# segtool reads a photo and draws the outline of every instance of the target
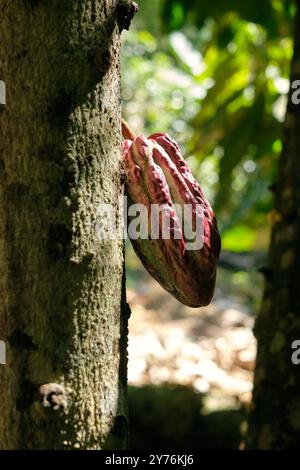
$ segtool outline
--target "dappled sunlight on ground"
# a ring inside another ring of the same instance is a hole
[[[134,290],[128,289],[127,294],[132,313],[129,326],[129,384],[137,386],[144,386],[150,384],[161,385],[169,383],[192,386],[195,391],[205,395],[205,407],[209,410],[238,406],[242,403],[249,403],[251,396],[253,373],[256,349],[256,344],[252,331],[254,320],[253,316],[233,299],[224,296],[220,290],[216,291],[214,302],[210,306],[199,309],[192,309],[180,304],[167,293],[148,275],[143,273]]]

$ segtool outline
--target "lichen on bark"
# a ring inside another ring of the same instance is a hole
[[[123,243],[118,240],[101,240],[97,235],[97,209],[101,203],[116,205],[123,190],[120,177],[119,28],[117,22],[117,0],[54,0],[50,2],[3,0],[1,4],[0,27],[0,79],[6,83],[7,105],[0,110],[0,336],[7,344],[7,364],[0,367],[0,447],[4,449],[71,449],[125,448],[127,439],[126,377],[126,351],[127,317],[120,313],[126,311],[123,277]],[[60,406],[51,406],[58,401]]]

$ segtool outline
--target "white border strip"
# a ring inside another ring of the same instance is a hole
[[[0,104],[6,105],[6,86],[4,81],[0,80]]]

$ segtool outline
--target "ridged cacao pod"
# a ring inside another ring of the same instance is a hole
[[[136,253],[148,271],[160,284],[165,289],[183,304],[192,307],[200,307],[210,304],[214,292],[216,277],[216,269],[221,245],[215,217],[211,207],[181,154],[177,143],[166,134],[158,133],[152,135],[147,139],[142,136],[129,138],[123,142],[123,153],[128,201],[128,209],[133,204],[142,204],[147,208],[148,218],[148,233],[146,237],[129,237]],[[201,233],[199,237],[202,242],[200,248],[188,250],[182,219],[178,215],[178,207],[191,207],[192,216],[191,221],[193,230],[197,229],[196,216],[201,217]],[[150,229],[154,227],[151,216],[154,205],[159,205],[161,212],[159,219],[159,235],[157,239],[152,239]],[[164,219],[169,220],[170,236],[167,240],[162,236]]]

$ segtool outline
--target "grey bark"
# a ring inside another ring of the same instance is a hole
[[[0,106],[0,337],[7,344],[7,365],[0,365],[0,449],[74,449],[125,448],[127,439],[126,362],[127,309],[124,293],[123,242],[118,240],[101,240],[97,235],[99,203],[117,205],[123,190],[120,175],[119,28],[117,22],[117,0],[0,0],[0,79],[6,82],[8,104]]]
[[[248,447],[256,449],[298,449],[300,440],[300,366],[292,362],[292,356],[295,351],[292,347],[294,341],[300,339],[300,209],[300,160],[299,156],[300,142],[300,105],[291,99],[295,90],[291,89],[284,129],[284,146],[280,161],[278,181],[276,187],[271,246],[269,256],[269,267],[265,270],[266,278],[266,286],[262,307],[257,319],[255,330],[258,342],[258,348],[253,401],[249,423]],[[295,33],[294,58],[292,63],[291,82],[300,79],[300,1],[297,2],[298,11],[295,23]]]

